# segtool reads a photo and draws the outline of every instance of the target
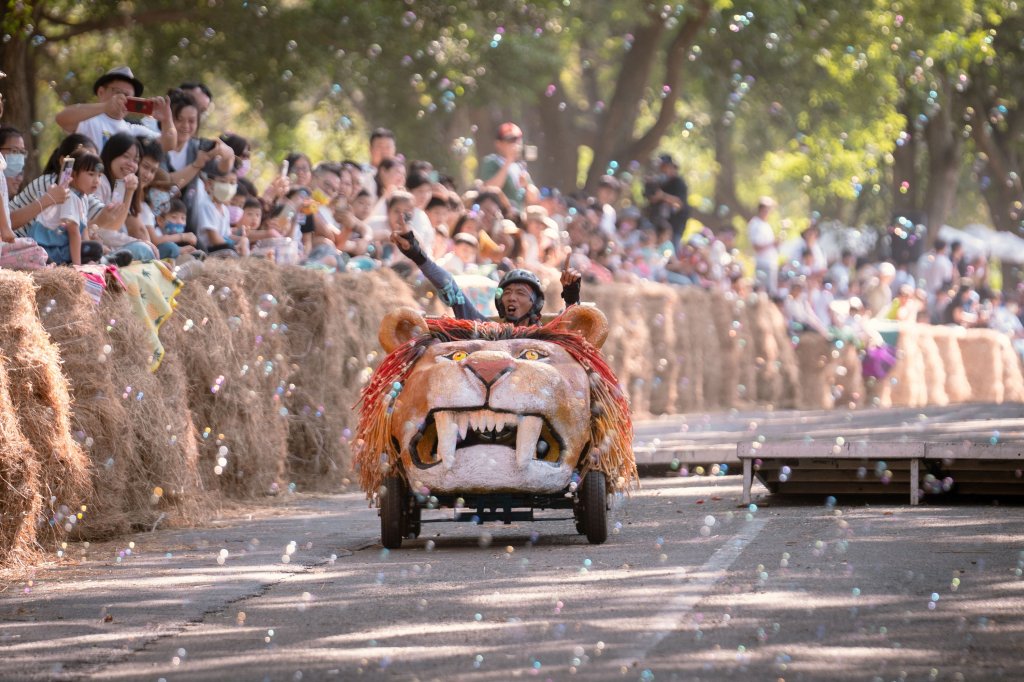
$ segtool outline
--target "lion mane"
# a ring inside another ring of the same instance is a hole
[[[424,319],[426,330],[397,347],[385,356],[362,391],[358,402],[359,420],[355,443],[354,465],[362,488],[371,498],[378,493],[386,477],[400,470],[400,446],[392,437],[393,404],[412,369],[430,346],[439,343],[471,340],[494,341],[528,339],[550,342],[564,348],[589,376],[591,417],[588,449],[579,466],[581,477],[591,470],[603,471],[613,491],[628,491],[637,483],[638,475],[632,451],[633,429],[628,402],[620,389],[617,379],[597,348],[580,335],[563,324],[564,313],[547,324],[519,327],[507,323],[460,320],[444,317]]]

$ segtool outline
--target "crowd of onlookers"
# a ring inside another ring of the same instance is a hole
[[[367,160],[313,160],[300,150],[288,154],[260,186],[254,180],[250,141],[234,133],[207,130],[204,118],[216,95],[200,82],[184,83],[161,96],[145,98],[143,85],[126,66],[103,74],[94,84],[95,101],[67,106],[55,118],[65,135],[36,178],[25,178],[26,136],[12,127],[0,127],[0,191],[2,195],[0,267],[37,267],[44,263],[126,262],[159,258],[183,267],[196,259],[219,257],[260,257],[334,271],[391,267],[411,277],[418,272],[393,244],[391,234],[412,231],[425,253],[453,275],[476,275],[496,280],[503,271],[519,267],[534,271],[543,280],[556,279],[567,258],[587,283],[654,281],[747,294],[762,289],[779,303],[793,330],[873,344],[870,320],[915,321],[996,328],[1011,335],[1024,351],[1024,333],[1017,302],[989,289],[985,257],[966,258],[958,245],[937,241],[921,258],[896,263],[858,257],[846,250],[830,261],[820,244],[820,228],[814,220],[799,236],[781,243],[771,221],[775,202],[762,197],[756,213],[739,233],[731,222],[705,229],[690,219],[687,187],[674,157],[658,155],[640,184],[625,176],[603,175],[591,194],[536,187],[524,158],[523,131],[511,121],[497,126],[493,152],[481,160],[477,179],[466,188],[427,161],[404,159],[390,130],[372,130]]]

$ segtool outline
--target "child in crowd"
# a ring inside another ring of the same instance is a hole
[[[200,244],[204,250],[211,254],[226,252],[220,255],[248,255],[248,241],[245,237],[237,238],[233,235],[230,220],[229,205],[237,190],[237,178],[234,171],[223,172],[219,169],[215,169],[207,174],[205,181],[208,200],[203,202],[198,211],[198,229]]]
[[[102,255],[102,246],[97,242],[83,241],[82,236],[87,226],[88,214],[84,197],[95,193],[99,189],[103,166],[100,158],[90,152],[83,151],[75,155],[67,198],[62,204],[48,207],[31,224],[30,236],[45,249],[50,261],[57,264],[70,264],[80,265],[84,262],[97,261]]]
[[[179,198],[170,198],[162,211],[157,212],[154,225],[148,227],[151,242],[158,245],[165,244],[177,244],[181,255],[189,255],[195,253],[197,240],[196,235],[186,231],[187,209],[186,204]]]

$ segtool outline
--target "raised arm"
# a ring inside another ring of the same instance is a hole
[[[422,273],[435,288],[444,303],[452,308],[457,319],[484,320],[488,318],[480,313],[466,298],[451,274],[430,260],[419,245],[413,232],[410,230],[404,233],[392,232],[391,240],[402,253],[416,264]]]

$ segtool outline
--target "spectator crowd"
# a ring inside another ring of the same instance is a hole
[[[761,290],[778,303],[794,333],[813,333],[869,348],[880,345],[876,323],[907,321],[993,328],[1011,335],[1018,350],[1024,353],[1024,333],[1018,301],[989,288],[989,264],[984,255],[968,258],[959,244],[936,240],[920,258],[866,259],[844,250],[830,261],[822,247],[820,227],[813,219],[799,236],[782,242],[772,221],[776,203],[764,196],[744,232],[729,222],[705,228],[690,222],[687,186],[675,158],[664,153],[653,160],[642,184],[611,175],[603,176],[592,194],[536,187],[529,173],[521,127],[509,121],[496,127],[493,152],[481,160],[477,181],[465,188],[428,161],[403,158],[392,131],[377,127],[369,137],[368,160],[313,160],[301,149],[287,154],[263,187],[253,181],[250,141],[234,133],[207,131],[205,117],[216,95],[201,82],[186,82],[160,96],[144,98],[145,87],[126,66],[103,74],[93,85],[94,101],[66,106],[54,121],[66,133],[37,177],[25,178],[26,137],[14,127],[0,127],[0,267],[31,268],[46,264],[123,263],[159,258],[183,268],[196,259],[254,257],[334,271],[391,268],[413,279],[420,273],[395,245],[394,234],[413,232],[424,253],[454,277],[477,276],[494,281],[515,268],[529,269],[545,282],[555,281],[568,264],[582,274],[584,283],[631,283],[645,280],[731,292],[741,298]]]

